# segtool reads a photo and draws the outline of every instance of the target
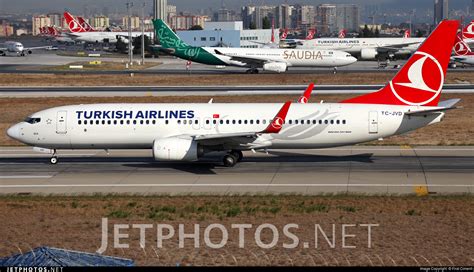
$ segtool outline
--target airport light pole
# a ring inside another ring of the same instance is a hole
[[[146,4],[145,1],[142,5],[142,11],[141,28],[142,32],[141,47],[142,59],[141,64],[144,65],[145,61],[145,40],[144,36],[145,28],[145,10]]]
[[[129,66],[130,68],[133,64],[133,52],[132,47],[133,41],[131,27],[132,29],[131,18],[131,9],[133,6],[133,2],[128,2],[126,3],[128,15],[128,31],[129,35],[128,40],[128,46],[129,62]]]

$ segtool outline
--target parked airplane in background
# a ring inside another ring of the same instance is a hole
[[[82,17],[78,16],[77,19],[80,25],[84,28],[86,32],[95,32],[96,30]]]
[[[346,37],[347,31],[345,29],[341,29],[338,34],[338,38],[343,39]]]
[[[454,46],[454,55],[451,57],[453,61],[458,62],[462,64],[474,65],[474,54],[467,43],[464,42],[461,37],[461,34],[456,36],[456,42]]]
[[[410,38],[411,37],[410,30],[405,30],[403,37],[404,38]]]
[[[99,31],[87,31],[69,12],[64,12],[64,17],[71,33],[68,33],[74,40],[92,43],[116,43],[120,37],[123,42],[128,43],[130,39],[129,32],[121,32]],[[143,34],[140,32],[132,32],[132,38],[139,37]]]
[[[196,47],[190,46],[183,42],[166,24],[162,19],[154,20],[154,25],[156,34],[159,39],[161,46],[152,48],[166,52],[179,58],[195,62],[211,65],[245,67],[249,68],[248,73],[258,73],[258,68],[262,68],[266,71],[283,72],[287,71],[288,67],[328,67],[332,68],[351,64],[357,61],[351,55],[341,51],[321,50],[278,49],[253,48],[209,47]]]
[[[474,43],[474,20],[473,20],[466,26],[462,29],[462,40],[467,43]]]
[[[49,26],[51,27],[45,27],[47,32],[47,34],[45,34],[45,36],[51,38],[60,43],[75,43],[75,41],[68,35],[59,30],[55,27],[53,26]]]
[[[187,104],[147,103],[70,105],[48,109],[32,114],[22,122],[14,125],[6,131],[10,137],[29,145],[48,149],[52,155],[50,163],[57,163],[56,149],[152,149],[154,159],[158,161],[195,161],[205,154],[217,151],[226,153],[222,160],[225,166],[233,166],[243,158],[242,151],[246,150],[327,148],[361,143],[400,134],[440,122],[447,111],[454,108],[459,99],[455,99],[439,102],[446,72],[459,23],[455,21],[442,21],[434,31],[388,84],[380,90],[337,103],[320,103],[316,104],[287,102],[283,103],[225,103]],[[164,42],[181,42],[168,35],[160,26],[158,30]],[[305,99],[299,99],[306,101],[309,94],[305,92]]]
[[[302,40],[296,44],[296,48],[307,49],[337,50],[341,50],[349,53],[363,60],[373,60],[382,57],[392,57],[396,55],[412,54],[425,39],[426,38],[348,38],[320,38],[306,41]]]
[[[51,46],[31,47],[25,47],[22,43],[13,41],[8,41],[4,43],[3,42],[3,47],[0,47],[0,56],[5,56],[10,53],[19,56],[24,56],[28,54],[32,54],[34,50],[48,49]]]

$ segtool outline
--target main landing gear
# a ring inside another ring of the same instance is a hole
[[[223,159],[223,162],[224,166],[228,167],[232,167],[234,166],[243,159],[243,155],[242,151],[238,150],[232,150],[229,154],[225,155]]]
[[[58,159],[56,155],[56,150],[54,150],[53,153],[53,155],[50,159],[50,164],[54,165],[58,163]]]
[[[249,74],[258,74],[259,72],[260,71],[256,68],[253,68],[246,70],[246,73]]]

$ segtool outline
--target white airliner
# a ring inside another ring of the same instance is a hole
[[[342,50],[351,54],[363,60],[372,60],[383,56],[386,57],[392,57],[396,55],[412,54],[425,39],[426,38],[412,38],[404,36],[403,38],[321,38],[309,40],[301,40],[296,44],[296,48],[309,49],[334,50]]]
[[[32,54],[34,50],[48,49],[51,46],[30,47],[25,47],[22,43],[13,41],[8,41],[2,44],[4,45],[0,47],[0,56],[5,56],[9,53],[19,56],[24,56],[28,54]]]
[[[152,149],[154,159],[158,161],[195,161],[209,152],[221,151],[227,153],[223,158],[224,166],[233,166],[242,159],[242,150],[289,149],[304,149],[325,148],[356,144],[400,134],[440,122],[443,118],[446,110],[453,109],[459,99],[439,102],[446,72],[459,23],[455,21],[443,21],[388,84],[381,90],[336,103],[320,103],[316,104],[302,103],[233,103],[219,104],[215,103],[197,104],[181,103],[177,104],[143,103],[73,105],[51,108],[32,114],[24,121],[9,128],[7,134],[12,138],[32,146],[49,149],[53,153],[50,163],[57,163],[56,149]],[[306,103],[311,87],[299,101]]]
[[[84,42],[95,43],[116,43],[120,38],[124,43],[128,43],[131,38],[128,31],[126,32],[97,31],[89,31],[84,28],[69,12],[64,12],[64,17],[70,31],[69,35],[75,40]],[[142,34],[142,32],[132,32],[131,35],[132,38],[140,37]]]
[[[161,45],[152,49],[163,51],[185,60],[211,65],[222,66],[234,66],[251,68],[246,73],[258,73],[258,68],[279,73],[287,71],[288,67],[326,67],[331,68],[348,65],[358,61],[349,54],[341,51],[323,50],[280,49],[272,48],[259,48],[213,47],[196,47],[188,45],[181,40],[168,26],[162,19],[154,20],[155,31]]]

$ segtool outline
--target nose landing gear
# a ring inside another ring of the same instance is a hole
[[[54,165],[58,163],[58,157],[56,155],[56,151],[54,148],[53,153],[53,154],[51,158],[50,159],[50,164]]]

